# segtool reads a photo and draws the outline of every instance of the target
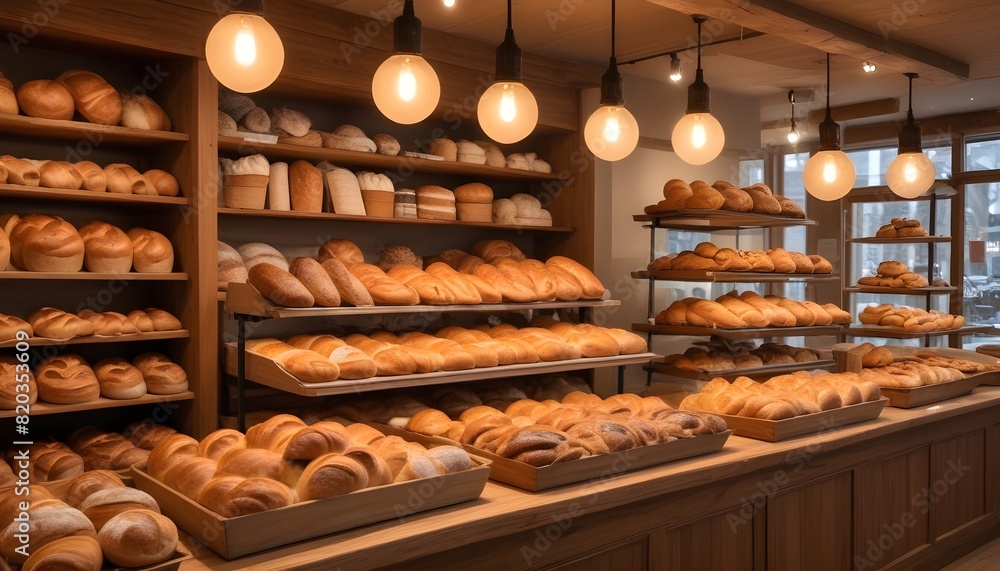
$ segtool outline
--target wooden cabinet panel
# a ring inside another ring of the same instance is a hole
[[[852,473],[844,473],[769,498],[767,508],[767,570],[774,571],[809,569],[851,569],[852,509]]]
[[[936,539],[984,514],[985,508],[985,429],[932,444],[930,448],[930,482],[923,497],[915,502],[920,510],[922,506],[929,506],[931,539]]]
[[[754,525],[749,522],[743,523],[737,509],[733,511],[702,520],[682,527],[671,529],[653,535],[650,550],[650,568],[665,571],[713,570],[726,571],[750,571],[753,567],[753,554]]]
[[[929,469],[929,448],[925,447],[878,463],[861,466],[855,471],[854,480],[855,533],[854,560],[855,568],[876,568],[881,567],[905,555],[914,549],[928,542],[928,509],[918,509],[916,502],[928,485]]]
[[[555,571],[644,571],[650,569],[648,554],[649,550],[649,537],[647,536],[623,545],[615,546],[603,551],[568,562],[564,562],[548,569]]]
[[[1000,511],[1000,423],[987,428],[985,438],[985,505],[988,512]]]

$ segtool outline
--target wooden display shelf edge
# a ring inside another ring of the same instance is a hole
[[[80,202],[117,203],[147,206],[181,206],[190,204],[189,199],[182,197],[170,197],[123,194],[82,190],[37,187],[9,184],[0,184],[0,197],[9,198],[55,199]]]
[[[94,401],[75,404],[56,404],[39,401],[30,406],[30,415],[47,415],[73,412],[126,407],[177,401],[190,400],[194,398],[194,393],[190,391],[171,395],[155,395],[149,394],[133,399],[110,399],[101,397]],[[1,410],[0,418],[13,418],[18,413],[13,410]]]
[[[875,244],[903,244],[926,243],[947,243],[952,241],[951,236],[924,236],[921,237],[885,238],[872,237],[854,238],[848,238],[845,242],[852,243]]]
[[[633,331],[645,332],[658,335],[717,336],[728,339],[737,340],[755,339],[770,337],[782,337],[836,335],[842,330],[842,326],[837,325],[823,326],[811,326],[780,328],[737,329],[724,329],[690,326],[651,325],[644,323],[635,323],[631,325]]]
[[[720,377],[730,380],[740,376],[744,376],[752,378],[757,377],[772,376],[804,370],[827,369],[836,366],[836,361],[832,359],[823,359],[821,360],[750,368],[713,371],[689,370],[672,367],[661,362],[654,362],[648,368],[654,373],[676,377],[707,381]]]
[[[454,221],[434,220],[415,218],[398,218],[350,215],[322,212],[279,211],[263,209],[244,209],[220,207],[218,211],[221,216],[234,216],[310,220],[318,220],[356,222],[371,224],[401,224],[473,227],[522,232],[538,232],[571,233],[575,231],[574,227],[560,226],[534,226],[497,224],[489,222]]]
[[[0,280],[81,280],[104,281],[120,280],[129,281],[188,281],[188,273],[140,273],[136,272],[122,273],[96,273],[83,271],[79,272],[41,272],[19,271],[0,272]]]
[[[966,325],[960,328],[921,332],[911,332],[897,327],[883,326],[845,327],[840,331],[845,335],[855,337],[869,337],[899,339],[916,339],[933,336],[958,335],[968,335],[993,331],[1000,332],[1000,329],[989,326]]]
[[[632,272],[631,276],[636,279],[652,279],[660,281],[681,281],[727,283],[783,283],[791,281],[812,281],[839,280],[841,276],[833,274],[770,273],[760,272],[741,272],[706,270],[653,270]]]
[[[433,373],[404,375],[391,377],[377,377],[359,380],[341,380],[322,383],[303,383],[277,365],[273,360],[247,350],[246,355],[246,377],[249,381],[287,392],[309,397],[357,393],[372,390],[381,390],[462,382],[467,382],[509,377],[621,366],[646,363],[661,356],[653,353],[594,358],[511,365],[456,371],[441,371]],[[237,351],[235,343],[226,343],[226,371],[235,377],[237,370]]]
[[[38,138],[63,139],[79,139],[92,134],[88,139],[95,143],[109,143],[147,146],[164,143],[190,141],[189,135],[177,132],[145,130],[75,121],[44,119],[18,115],[0,114],[0,133]]]
[[[940,198],[952,197],[957,195],[957,191],[953,188],[948,180],[938,179],[933,183],[931,188],[923,194],[912,199],[905,199],[897,195],[886,185],[857,188],[852,189],[849,194],[842,199],[851,202],[893,202],[919,200],[928,200],[935,197]]]
[[[190,332],[186,330],[153,332],[112,336],[99,336],[95,335],[62,339],[53,339],[41,337],[31,337],[24,341],[11,340],[0,342],[0,348],[10,348],[25,342],[31,347],[91,344],[117,343],[190,338]]]
[[[845,425],[877,419],[890,399],[884,397],[877,400],[776,421],[763,419],[720,414],[730,428],[739,436],[771,442],[775,442],[799,436],[820,434]]]
[[[917,288],[896,288],[876,286],[851,286],[843,289],[848,293],[864,293],[894,295],[927,295],[952,293],[957,292],[958,288],[954,286],[932,286]]]
[[[731,229],[815,225],[815,221],[805,218],[797,218],[709,209],[690,209],[650,214],[633,215],[633,220],[637,222],[655,222],[657,226],[665,228],[674,228],[678,227],[691,230],[702,229],[706,231],[717,229]]]
[[[223,292],[227,310],[236,313],[272,318],[309,317],[433,313],[481,312],[504,312],[546,309],[597,308],[618,306],[622,303],[618,300],[590,300],[460,305],[428,305],[394,306],[289,308],[274,307],[250,284],[234,282],[229,284],[227,292]]]
[[[387,170],[410,170],[423,173],[434,173],[481,177],[488,179],[551,181],[563,179],[558,173],[545,173],[451,161],[439,161],[399,155],[395,156],[318,147],[310,147],[278,143],[265,143],[232,136],[219,136],[219,150],[223,152],[236,153],[243,155],[259,153],[269,158],[297,159],[301,160],[322,161],[326,160],[338,165],[373,168]]]

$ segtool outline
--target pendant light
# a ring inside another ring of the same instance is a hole
[[[725,144],[725,133],[719,121],[711,115],[709,105],[709,86],[704,82],[701,64],[701,25],[708,19],[704,16],[696,15],[692,19],[698,25],[698,51],[696,77],[688,90],[688,104],[685,116],[674,127],[671,138],[674,152],[684,161],[693,165],[701,165],[709,162],[719,156]]]
[[[515,44],[511,13],[511,0],[507,1],[507,26],[505,40],[497,48],[496,72],[494,82],[480,98],[477,109],[477,114],[480,125],[486,135],[498,143],[515,143],[527,137],[537,125],[538,115],[537,103],[532,93],[522,82],[521,65],[521,49]]]
[[[671,60],[670,65],[669,79],[674,82],[679,82],[682,78],[682,74],[681,63],[676,53],[670,53]]]
[[[393,53],[375,72],[372,83],[372,93],[375,104],[381,113],[389,119],[399,124],[412,124],[422,121],[434,111],[440,101],[440,82],[434,70],[422,56],[422,23],[414,14],[413,0],[406,0],[403,13],[393,21]]]
[[[788,97],[791,107],[791,124],[790,129],[787,135],[787,140],[792,144],[797,143],[800,137],[800,133],[796,127],[795,116],[795,105],[794,90],[788,90]]]
[[[856,169],[850,158],[840,148],[840,127],[832,118],[830,103],[830,57],[827,53],[827,100],[826,117],[819,127],[820,135],[820,150],[808,160],[803,171],[804,186],[808,193],[821,200],[828,201],[838,200],[849,193],[855,183]]]
[[[900,197],[909,199],[916,198],[924,193],[933,185],[936,174],[935,167],[928,157],[922,152],[921,141],[921,126],[915,122],[912,110],[912,89],[913,79],[920,77],[915,73],[904,73],[909,79],[909,105],[906,124],[900,129],[899,138],[898,156],[891,162],[886,174],[887,183],[891,191]]]
[[[602,77],[600,106],[590,117],[585,125],[584,136],[587,146],[595,156],[607,161],[616,161],[627,157],[636,147],[639,135],[639,129],[636,119],[624,106],[623,89],[623,80],[618,71],[615,55],[616,0],[611,0],[612,11],[611,22],[611,31],[612,35],[610,64],[608,70]]]
[[[264,9],[263,0],[230,0],[230,11],[211,30],[206,41],[206,59],[211,72],[221,84],[234,91],[248,93],[259,91],[269,86],[279,75],[283,65],[284,53],[282,42],[274,28],[263,17]]]

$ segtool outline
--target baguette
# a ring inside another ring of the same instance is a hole
[[[370,264],[361,263],[351,267],[350,271],[365,287],[376,305],[416,305],[420,303],[420,296],[414,289],[390,277],[378,267]]]
[[[265,297],[282,306],[289,307],[312,307],[315,303],[315,298],[306,287],[292,274],[269,263],[261,263],[252,267],[248,273],[248,283],[252,285]]]
[[[444,282],[436,277],[427,273],[416,267],[408,264],[398,264],[389,269],[387,276],[413,289],[419,296],[421,303],[432,305],[448,305],[456,303],[456,299],[450,288],[446,286]]]
[[[340,305],[341,299],[339,292],[331,277],[319,262],[311,258],[300,257],[295,259],[290,265],[290,274],[298,279],[314,298],[315,305],[326,307],[336,307]]]

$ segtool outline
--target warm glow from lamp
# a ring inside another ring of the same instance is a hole
[[[419,122],[428,117],[437,106],[440,98],[440,83],[435,72],[428,62],[420,56],[411,54],[395,54],[386,59],[375,73],[372,83],[372,93],[375,104],[381,113],[394,122],[402,124],[411,124]]]
[[[283,45],[276,31],[264,18],[256,14],[236,12],[226,15],[211,30],[206,41],[206,59],[212,73],[221,84],[228,88],[241,93],[249,93],[259,91],[269,86],[279,75],[283,65],[284,57]]]
[[[480,98],[477,109],[477,113],[480,125],[486,135],[498,143],[507,144],[518,142],[526,137],[534,130],[538,120],[538,107],[535,98],[531,92],[522,82],[502,81],[493,84]]]
[[[809,194],[821,200],[828,201],[838,200],[849,193],[854,185],[856,177],[856,168],[848,156],[840,150],[827,150],[818,152],[809,159],[803,170],[803,179],[805,187]]]
[[[794,125],[790,130],[787,135],[787,139],[789,143],[793,144],[797,143],[800,137],[800,133]]]
[[[924,194],[935,182],[936,170],[930,159],[923,152],[906,152],[898,155],[891,163],[886,173],[887,183],[893,193],[903,198],[912,199]]]
[[[675,126],[672,133],[671,140],[674,152],[684,161],[693,165],[703,165],[718,157],[725,145],[725,134],[722,126],[717,119],[709,113],[688,113]]]
[[[607,161],[616,161],[627,157],[637,146],[639,135],[639,127],[635,118],[624,106],[600,106],[590,117],[585,126],[584,133],[585,141],[588,147],[597,157]]]

